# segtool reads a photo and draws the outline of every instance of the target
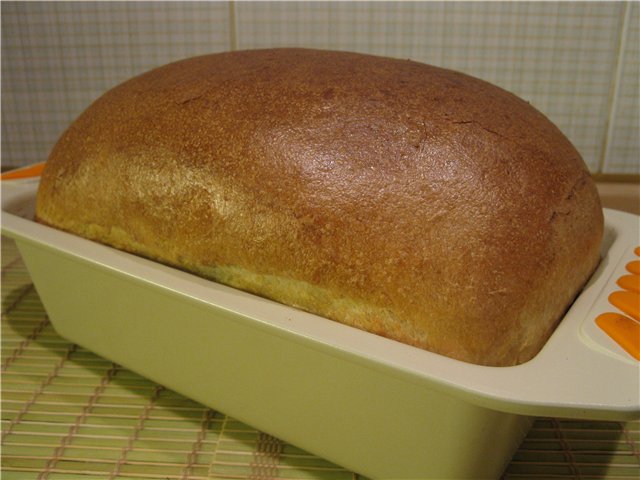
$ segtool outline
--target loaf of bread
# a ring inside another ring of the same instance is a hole
[[[152,70],[114,88],[95,101],[62,135],[45,166],[37,198],[37,221],[379,335],[463,361],[504,367],[528,361],[540,350],[597,265],[604,219],[595,186],[578,152],[556,126],[525,101],[493,85],[464,74],[411,61],[350,53],[300,49],[275,49],[223,53],[187,59]]]

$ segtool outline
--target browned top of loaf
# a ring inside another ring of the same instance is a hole
[[[193,58],[171,64],[129,80],[101,97],[68,129],[52,153],[38,200],[40,219],[63,228],[63,215],[100,224],[102,213],[142,243],[157,242],[157,251],[165,251],[168,263],[187,265],[233,265],[263,274],[302,281],[388,313],[387,318],[345,321],[380,334],[467,361],[497,365],[519,363],[535,354],[596,263],[603,221],[598,198],[581,156],[557,128],[528,103],[493,85],[459,73],[414,62],[356,54],[296,49],[280,49],[224,53]],[[83,194],[64,193],[65,214],[56,214],[54,205],[68,184],[89,185]],[[90,177],[108,170],[97,189]],[[336,319],[340,314],[318,308],[318,312]],[[410,329],[394,328],[395,321],[409,325]]]

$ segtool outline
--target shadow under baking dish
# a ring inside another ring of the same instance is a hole
[[[36,223],[31,221],[37,181],[3,184],[2,230],[16,241],[54,327],[64,337],[176,391],[340,465],[373,478],[459,478],[498,477],[529,428],[532,414],[585,418],[634,418],[639,412],[637,364],[582,333],[584,321],[591,318],[633,243],[637,243],[638,216],[605,211],[607,235],[600,267],[538,356],[517,367],[483,367],[453,360],[317,317]]]

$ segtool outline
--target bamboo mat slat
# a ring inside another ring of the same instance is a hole
[[[236,479],[365,480],[355,474],[171,391],[59,337],[49,321],[14,242],[2,238],[2,480],[50,479],[79,480],[104,479]],[[503,476],[505,480],[530,479],[640,479],[640,422],[588,421],[538,418]]]

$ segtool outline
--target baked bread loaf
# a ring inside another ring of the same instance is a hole
[[[467,362],[496,366],[516,365],[533,357],[539,351],[597,264],[604,220],[596,188],[577,150],[549,120],[523,100],[491,84],[457,72],[413,62],[352,53],[297,49],[275,49],[223,53],[192,58],[160,67],[116,86],[93,103],[64,133],[53,150],[43,172],[37,199],[37,221],[395,340]]]

